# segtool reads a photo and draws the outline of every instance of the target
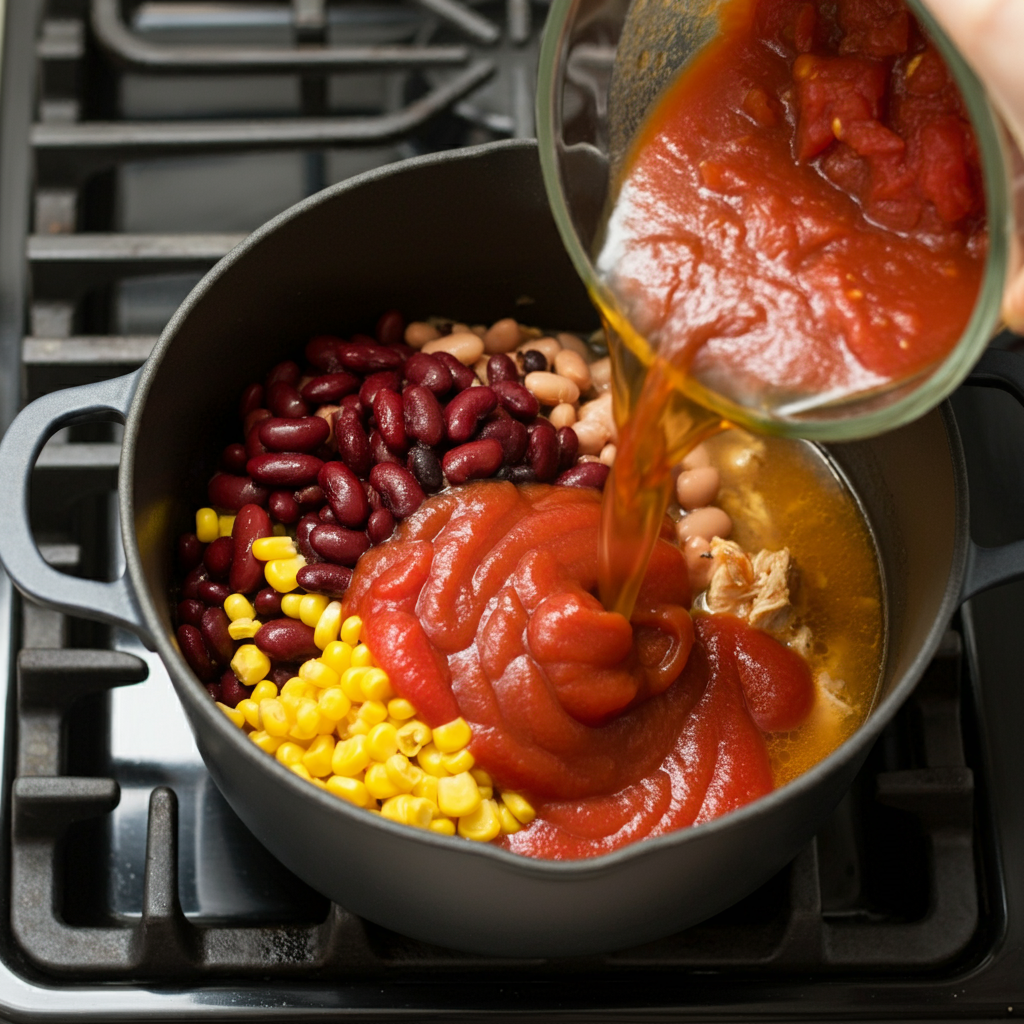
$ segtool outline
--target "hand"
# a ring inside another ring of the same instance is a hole
[[[1024,62],[1020,57],[1024,44],[1024,4],[1019,0],[924,0],[981,79],[1004,119],[1019,148],[1024,149]],[[1003,315],[1008,327],[1024,335],[1024,275],[1020,241],[1014,244],[1011,275],[1004,295]]]

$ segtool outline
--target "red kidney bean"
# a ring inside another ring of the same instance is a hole
[[[519,382],[518,368],[511,357],[503,353],[491,355],[487,365],[487,373],[488,383],[492,385],[505,381]]]
[[[194,568],[201,563],[204,549],[204,545],[199,541],[196,533],[183,533],[178,540],[177,550],[178,564],[183,571],[187,572]]]
[[[242,685],[231,670],[227,670],[222,676],[220,681],[221,703],[233,708],[242,700],[250,698],[253,688]]]
[[[257,647],[275,661],[292,662],[301,662],[319,656],[320,652],[314,641],[314,628],[306,625],[298,619],[280,618],[266,622],[259,630],[253,639]]]
[[[393,515],[389,510],[382,508],[372,512],[367,525],[367,532],[371,543],[375,545],[382,543],[391,537],[396,525],[396,521]]]
[[[301,370],[298,364],[291,360],[286,360],[274,366],[268,373],[265,380],[265,386],[268,392],[277,383],[282,382],[294,387],[301,377]]]
[[[330,425],[321,417],[313,415],[299,418],[270,418],[259,425],[259,439],[267,449],[274,452],[297,452],[306,453],[314,451],[327,440],[330,432]]]
[[[293,493],[293,497],[303,513],[319,509],[323,504],[325,500],[325,496],[323,491],[318,484],[313,484],[297,490]]]
[[[361,383],[360,378],[347,372],[341,371],[318,376],[307,382],[301,390],[300,394],[306,400],[317,404],[332,403],[338,402],[343,398],[358,392]]]
[[[204,688],[213,700],[218,702],[222,702],[222,690],[219,682],[209,683],[204,684]]]
[[[264,395],[264,389],[262,385],[258,383],[252,383],[244,390],[240,399],[239,408],[239,417],[244,420],[250,413],[262,406]]]
[[[221,465],[224,470],[230,473],[242,474],[245,470],[245,466],[248,456],[244,445],[236,443],[227,445],[222,453],[221,460]]]
[[[378,392],[383,389],[389,389],[393,391],[399,391],[401,384],[401,374],[393,369],[370,374],[363,382],[358,393],[360,401],[365,408],[371,409]]]
[[[389,388],[382,388],[377,391],[373,401],[373,411],[380,434],[390,449],[395,452],[404,452],[406,447],[406,433],[404,421],[404,406],[402,396]]]
[[[533,470],[538,481],[543,483],[552,482],[558,474],[559,460],[559,450],[555,428],[546,421],[540,421],[535,424],[530,436],[527,457],[528,463]]]
[[[339,455],[344,464],[355,474],[361,477],[367,476],[373,463],[370,442],[358,412],[343,405],[335,420],[335,434]]]
[[[375,334],[378,341],[382,344],[386,345],[402,343],[404,337],[405,323],[403,315],[398,310],[389,310],[380,317],[376,325]]]
[[[201,583],[210,580],[209,573],[204,564],[200,564],[188,572],[182,584],[181,595],[183,599],[199,599],[198,587]]]
[[[570,427],[562,427],[556,431],[559,454],[559,471],[563,472],[572,468],[575,464],[578,456],[579,442],[577,433]]]
[[[256,458],[257,456],[267,454],[268,450],[263,444],[260,438],[260,424],[257,424],[246,436],[246,441],[244,447],[244,453],[246,458],[246,462],[251,458]],[[241,473],[245,472],[245,464],[241,468]],[[268,420],[262,422],[268,422]]]
[[[216,669],[212,662],[201,633],[197,627],[188,624],[184,624],[178,627],[176,634],[182,654],[192,670],[203,682],[210,682],[216,677]]]
[[[192,599],[185,599],[180,602],[177,607],[177,615],[179,622],[198,627],[200,625],[205,606],[200,600]]]
[[[221,606],[224,601],[232,592],[228,584],[207,579],[199,582],[196,588],[197,598],[206,605]]]
[[[252,553],[252,546],[255,540],[272,535],[272,526],[270,517],[264,509],[254,503],[243,507],[236,515],[232,531],[233,556],[230,571],[229,582],[233,592],[245,594],[255,590],[263,580],[263,565]]]
[[[329,504],[323,504],[317,512],[319,520],[323,523],[336,524],[337,520]]]
[[[522,353],[520,357],[522,369],[524,375],[531,372],[548,371],[549,367],[548,359],[541,351],[532,349]]]
[[[364,481],[363,484],[368,503],[372,513],[383,508],[384,506],[379,493],[368,481]]]
[[[269,496],[269,490],[258,485],[249,476],[237,476],[218,472],[211,479],[207,487],[208,499],[213,507],[237,512],[243,506],[250,503],[265,505]]]
[[[223,580],[227,578],[231,565],[233,554],[233,544],[230,537],[219,537],[208,545],[204,553],[204,563],[212,578],[219,580]]]
[[[339,524],[354,529],[363,528],[370,512],[369,503],[361,482],[347,465],[341,462],[329,462],[324,464],[318,476],[318,483],[323,490]]]
[[[386,443],[378,430],[372,430],[369,440],[372,464],[387,463],[402,464],[403,460],[399,455],[391,450]]]
[[[555,481],[556,485],[602,489],[610,472],[610,467],[599,462],[584,462],[572,467],[559,475]]]
[[[349,410],[357,415],[362,423],[364,422],[369,412],[368,407],[364,406],[357,393],[345,397],[339,404],[342,410]]]
[[[526,427],[519,421],[507,417],[486,422],[479,433],[479,439],[495,438],[501,444],[503,452],[503,460],[506,465],[516,465],[526,456],[529,442],[529,435]]]
[[[298,674],[299,664],[293,665],[281,665],[273,667],[266,677],[277,685],[279,689],[292,678]]]
[[[270,410],[262,407],[252,411],[244,418],[243,425],[243,436],[248,437],[254,428],[264,421],[272,417]]]
[[[310,364],[325,373],[331,374],[336,373],[343,368],[338,353],[338,348],[344,342],[340,338],[329,335],[319,335],[311,339],[307,344],[304,351],[305,357]]]
[[[249,460],[247,470],[258,483],[277,488],[284,487],[298,488],[315,481],[324,462],[312,455],[295,453],[268,453]]]
[[[452,374],[444,363],[432,355],[416,351],[406,362],[404,369],[406,379],[412,384],[425,387],[437,396],[445,395],[453,386]]]
[[[465,366],[451,354],[446,352],[436,352],[430,354],[439,361],[450,371],[455,391],[461,391],[473,386],[477,379],[476,375],[472,368]]]
[[[529,420],[537,416],[540,410],[540,404],[538,399],[520,383],[516,381],[500,381],[492,387],[502,406],[512,415],[521,420]]]
[[[421,445],[416,445],[410,450],[407,460],[406,465],[426,492],[436,492],[444,486],[444,477],[440,461],[437,455],[431,448]]]
[[[444,411],[448,437],[455,444],[466,442],[474,435],[480,421],[494,410],[498,401],[495,391],[487,385],[464,390],[449,401]]]
[[[286,525],[290,525],[296,522],[301,514],[300,506],[291,493],[285,490],[276,490],[269,495],[268,506],[271,514],[279,522]]]
[[[345,369],[364,374],[369,374],[384,370],[397,369],[401,367],[403,362],[401,354],[395,350],[378,344],[372,339],[362,339],[356,335],[351,342],[340,345],[338,349],[340,360]]]
[[[399,519],[407,517],[417,510],[425,499],[425,493],[412,473],[403,466],[389,463],[380,463],[372,468],[370,474],[370,483],[380,494],[384,506]]]
[[[537,481],[536,475],[533,470],[529,465],[521,465],[503,469],[499,475],[503,478],[516,485],[534,483]]]
[[[234,655],[235,643],[228,632],[229,618],[222,607],[210,607],[204,611],[201,622],[200,629],[207,647],[216,658],[223,664],[228,664]]]
[[[254,609],[258,618],[265,620],[269,618],[281,616],[281,594],[272,587],[265,587],[258,592],[253,600]]]
[[[435,394],[425,385],[411,385],[406,387],[402,395],[404,406],[405,430],[407,434],[426,445],[437,445],[444,439],[445,433],[444,415]]]
[[[320,523],[318,516],[311,512],[304,515],[299,521],[296,527],[295,543],[299,551],[308,562],[320,562],[321,558],[312,547],[309,539],[312,532]]]
[[[296,418],[308,415],[310,411],[308,405],[299,392],[293,385],[283,381],[278,381],[268,386],[267,393],[267,404],[272,413],[277,417],[290,418]]]
[[[349,530],[341,526],[329,524],[321,524],[313,529],[309,536],[310,545],[325,561],[346,566],[354,566],[359,557],[370,547],[370,539],[364,531]]]
[[[296,577],[300,586],[309,591],[320,593],[332,598],[338,598],[343,597],[349,586],[353,575],[352,570],[346,567],[327,563],[303,566],[298,572]],[[311,657],[316,656],[320,651],[316,651]]]
[[[445,475],[451,484],[460,484],[473,479],[480,479],[492,476],[496,473],[502,464],[503,452],[500,442],[492,438],[470,442],[452,449],[446,453],[442,463]]]

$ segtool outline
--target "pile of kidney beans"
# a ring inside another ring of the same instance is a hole
[[[264,585],[263,566],[250,552],[254,539],[272,534],[274,523],[294,529],[296,546],[307,562],[296,577],[301,589],[339,599],[348,587],[356,560],[372,546],[387,541],[400,520],[414,513],[427,496],[452,485],[488,478],[603,488],[608,466],[578,459],[578,438],[572,427],[555,428],[541,413],[540,401],[521,383],[527,372],[548,368],[542,352],[491,354],[486,367],[487,385],[449,352],[422,353],[404,343],[405,321],[395,310],[381,316],[374,337],[355,335],[349,340],[321,334],[306,344],[303,364],[289,360],[272,367],[263,382],[249,385],[240,399],[241,441],[227,445],[208,487],[209,504],[223,514],[236,513],[232,534],[203,545],[194,532],[179,537],[177,555],[181,578],[177,636],[185,658],[214,698],[231,707],[251,693],[227,668],[240,642],[230,638],[224,600],[235,592],[249,596],[262,626],[253,641],[272,661],[268,678],[282,686],[302,661],[319,655],[311,626],[281,613],[281,593]]]

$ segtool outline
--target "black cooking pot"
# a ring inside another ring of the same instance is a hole
[[[311,197],[258,230],[207,274],[174,317],[146,365],[127,377],[47,395],[23,410],[0,443],[0,478],[9,481],[0,496],[0,557],[16,585],[31,598],[64,611],[126,626],[159,652],[170,673],[212,776],[244,823],[288,868],[348,909],[383,925],[433,943],[499,955],[573,955],[636,944],[687,927],[739,900],[778,870],[810,839],[844,792],[875,739],[919,679],[958,603],[984,587],[1024,575],[1024,545],[981,551],[969,539],[965,469],[956,430],[947,406],[886,437],[829,448],[827,454],[858,497],[875,533],[887,597],[887,645],[880,700],[864,726],[833,755],[781,790],[723,818],[585,861],[551,862],[527,859],[487,846],[404,827],[356,809],[301,780],[255,747],[215,708],[179,653],[171,617],[172,555],[177,534],[189,528],[232,421],[239,392],[315,333],[364,330],[382,310],[396,306],[415,318],[439,312],[482,323],[508,316],[565,329],[590,329],[597,319],[559,241],[548,210],[533,143],[511,142],[425,157],[373,171]],[[56,429],[80,420],[112,415],[125,421],[120,480],[120,511],[128,573],[113,584],[70,578],[45,565],[30,534],[26,501],[28,476],[43,443]],[[993,353],[983,382],[1024,394],[1024,376],[1005,354]]]

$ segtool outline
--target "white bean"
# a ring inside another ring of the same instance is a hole
[[[478,378],[482,384],[488,384],[487,367],[491,356],[485,354],[474,363],[473,368]]]
[[[676,480],[676,493],[678,502],[683,509],[690,511],[710,505],[716,499],[720,485],[720,477],[717,469],[711,466],[684,470]]]
[[[324,443],[336,451],[334,424],[335,414],[340,410],[340,406],[336,405],[322,405],[316,410],[314,414],[322,418],[328,423],[329,429],[328,437]]]
[[[557,374],[543,371],[535,371],[525,375],[524,386],[544,405],[552,406],[564,403],[575,403],[579,398],[579,388],[570,380]]]
[[[467,332],[460,332],[451,334],[426,343],[422,350],[429,355],[436,352],[448,352],[465,365],[472,366],[484,352],[484,342],[474,334]]]
[[[519,324],[512,318],[504,318],[494,323],[485,333],[483,338],[485,351],[491,354],[512,352],[522,341]]]
[[[705,537],[691,537],[685,541],[683,548],[684,556],[686,560],[691,588],[694,593],[705,590],[709,583],[714,571],[714,560],[710,555],[710,543]]]
[[[548,418],[556,430],[567,426],[571,426],[575,423],[577,418],[575,406],[570,403],[561,403],[553,408],[549,414]]]
[[[679,521],[676,528],[678,538],[682,543],[693,537],[702,537],[709,541],[715,537],[727,538],[732,531],[732,520],[725,511],[715,506],[709,506],[691,511]]]
[[[554,359],[554,368],[555,372],[571,380],[577,385],[581,392],[588,390],[591,384],[591,374],[587,364],[579,353],[571,350],[564,349],[557,353]]]
[[[610,443],[604,446],[600,453],[599,460],[601,463],[610,467],[614,464],[617,452],[617,445]]]
[[[604,422],[599,419],[580,420],[571,427],[576,432],[579,443],[579,454],[586,455],[598,456],[610,439],[610,434]]]
[[[611,363],[609,357],[605,357],[592,363],[589,368],[593,385],[598,392],[606,392],[611,386]]]
[[[407,344],[416,349],[420,349],[427,343],[440,337],[438,330],[428,323],[422,322],[411,322],[405,327],[404,339]]]
[[[592,350],[577,336],[573,334],[563,332],[557,334],[556,338],[564,349],[574,351],[589,363],[593,356]]]
[[[705,444],[698,444],[684,457],[681,464],[684,470],[690,470],[707,467],[711,465],[710,454]]]

